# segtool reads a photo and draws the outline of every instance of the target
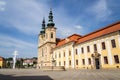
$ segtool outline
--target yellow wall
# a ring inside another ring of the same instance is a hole
[[[3,63],[3,61],[0,61],[0,66],[2,69]]]
[[[97,45],[98,52],[101,54],[101,60],[99,61],[103,61],[101,63],[103,63],[103,64],[101,64],[102,68],[116,68],[118,65],[120,68],[120,64],[115,64],[114,59],[114,55],[118,55],[119,57],[119,62],[120,60],[120,45],[118,41],[120,40],[118,40],[119,34],[120,33],[116,32],[114,33],[113,33],[103,36],[100,37],[86,42],[85,43],[81,43],[81,44],[75,46],[75,48],[81,49],[81,47],[84,47],[84,53],[82,55],[81,51],[79,51],[79,55],[78,56],[80,56],[79,61],[79,63],[82,63],[80,64],[77,66],[75,64],[75,67],[79,67],[80,69],[83,68],[89,68],[90,69],[92,65],[87,64],[83,65],[82,62],[82,59],[87,59],[86,61],[88,62],[88,58],[91,58],[91,54],[94,53],[93,48],[92,50],[93,46],[90,45],[98,44]],[[115,39],[116,43],[116,48],[112,48],[111,45],[111,40],[114,39]],[[110,64],[110,60],[108,54],[109,56],[108,52],[108,48],[109,47],[110,47],[109,51],[111,51],[111,55],[113,64]],[[104,42],[105,42],[106,48],[107,49],[103,50],[102,49],[101,43]],[[104,64],[104,63],[104,58],[102,57],[107,56],[108,60],[108,64]],[[86,49],[85,48],[87,48],[87,46],[90,46],[90,53],[86,52],[88,51],[85,52],[85,50],[88,50]],[[79,59],[77,58],[79,57],[75,56],[75,59]],[[108,45],[107,43],[109,43],[109,46]],[[100,47],[98,47],[99,44]],[[86,58],[85,57],[86,55]]]
[[[70,44],[67,44],[58,48],[57,48],[53,50],[54,54],[53,55],[56,61],[56,66],[60,66],[65,66],[66,70],[68,68],[72,69],[70,68],[73,68],[73,59],[74,61],[73,56],[73,52],[72,47],[73,43],[68,43]],[[59,52],[61,55],[60,59],[59,57]],[[71,61],[71,65],[69,65],[69,61]],[[69,50],[71,53],[71,55],[69,55]],[[57,58],[55,58],[55,55],[57,55]],[[59,65],[59,62],[61,62],[61,65]],[[64,55],[64,51],[65,53],[65,58]],[[65,65],[64,65],[64,61],[65,61]]]
[[[94,61],[92,57],[91,58],[91,54],[95,54],[94,53],[93,45],[96,44],[97,44],[97,48],[98,52],[99,53],[101,54],[100,59],[100,67],[103,68],[115,68],[119,66],[120,68],[120,64],[115,64],[114,59],[114,55],[118,55],[119,59],[119,63],[120,61],[120,44],[119,39],[120,37],[119,32],[116,32],[109,34],[96,38],[92,40],[87,41],[76,45],[76,43],[74,46],[74,42],[68,43],[64,45],[57,48],[53,49],[53,54],[49,56],[53,56],[53,58],[54,58],[56,62],[56,66],[63,66],[67,69],[89,69],[94,68],[94,64],[93,66]],[[114,47],[113,49],[111,45],[111,40],[114,39],[115,39],[116,45],[115,49]],[[104,42],[105,42],[106,49],[104,50],[102,50],[102,46],[101,43]],[[104,61],[104,57],[107,56],[108,60],[108,64],[105,64]],[[90,48],[90,52],[87,52],[87,46],[91,47]],[[81,53],[81,47],[85,48],[84,49],[84,53]],[[88,63],[88,58],[92,59],[91,60],[91,64]],[[85,65],[83,65],[82,60],[83,58],[85,61]],[[77,48],[78,52],[77,50],[78,54],[76,56],[76,51],[75,51]],[[76,60],[78,60],[78,65],[76,65]],[[69,65],[69,61],[71,60],[71,65]],[[69,51],[71,51],[71,55],[69,55]],[[62,57],[59,57],[59,53],[60,55]],[[65,58],[64,55],[64,51],[65,53]],[[64,62],[65,60],[65,64],[64,66]],[[60,61],[61,65],[59,63]],[[47,48],[47,45],[46,46]]]

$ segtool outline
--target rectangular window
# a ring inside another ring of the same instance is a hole
[[[84,53],[84,50],[82,46],[81,51],[81,53]]]
[[[91,58],[88,58],[88,64],[91,65]]]
[[[108,64],[108,59],[106,55],[104,58],[104,64]]]
[[[69,51],[69,56],[71,56],[71,51]]]
[[[60,59],[61,55],[59,52],[59,57]]]
[[[90,48],[91,47],[87,46],[87,52],[90,52]]]
[[[102,48],[103,50],[106,49],[105,42],[100,43],[102,44]]]
[[[76,60],[76,65],[78,65],[78,60]]]
[[[114,55],[114,60],[117,65],[119,63],[119,59],[118,55]]]
[[[113,48],[117,47],[116,46],[115,39],[111,40],[112,49]]]
[[[61,62],[59,62],[59,66],[61,66]]]
[[[82,59],[82,62],[84,66],[85,64],[85,59]]]
[[[55,54],[55,58],[57,58],[56,52]]]
[[[64,65],[65,67],[66,63],[64,60]]]
[[[53,33],[51,33],[51,38],[53,38]]]
[[[65,56],[65,51],[64,53],[64,58]]]
[[[98,45],[94,44],[94,51],[97,51],[97,46]]]
[[[69,65],[71,65],[71,60],[69,60]]]
[[[76,56],[78,53],[77,48],[75,51],[76,51]]]

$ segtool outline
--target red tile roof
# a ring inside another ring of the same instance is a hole
[[[119,31],[120,29],[120,21],[118,22],[103,28],[95,31],[86,35],[81,37],[77,42],[77,44],[90,40],[104,35],[117,31]]]
[[[74,42],[76,42],[81,36],[82,35],[74,34],[66,38],[59,41],[56,46],[57,47],[61,46],[65,44],[73,41]]]
[[[88,34],[83,36],[76,34],[74,34],[64,39],[59,40],[61,39],[59,39],[57,43],[55,48],[58,47],[59,47],[70,42],[76,42],[76,44],[78,44],[86,41],[91,40],[98,37],[108,34],[113,32],[118,31],[120,30],[120,21],[118,22],[113,24],[106,27],[100,29]]]
[[[3,57],[0,56],[0,61],[3,61]]]

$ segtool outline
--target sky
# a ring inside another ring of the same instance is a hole
[[[58,38],[64,38],[75,33],[81,35],[85,35],[89,33],[99,29],[106,26],[114,23],[120,21],[120,0],[0,0],[0,56],[5,57],[13,57],[13,54],[16,49],[18,52],[18,57],[30,58],[31,57],[37,57],[38,53],[37,54],[38,42],[38,35],[40,32],[42,26],[41,26],[43,18],[45,17],[46,25],[48,21],[48,17],[49,13],[51,7],[52,8],[54,19],[55,26],[57,29],[57,33],[56,33]]]

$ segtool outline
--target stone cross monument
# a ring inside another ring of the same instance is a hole
[[[17,51],[14,51],[14,52],[13,56],[14,54],[13,61],[13,69],[15,69],[16,57],[18,55]]]

